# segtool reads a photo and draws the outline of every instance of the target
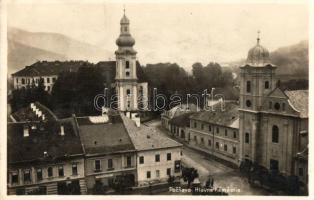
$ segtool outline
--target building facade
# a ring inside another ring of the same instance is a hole
[[[300,180],[307,182],[307,164],[304,160],[308,143],[308,91],[303,90],[291,91],[283,91],[278,86],[276,76],[276,66],[270,63],[269,54],[268,50],[260,45],[260,40],[258,37],[256,46],[249,50],[247,60],[244,66],[241,67],[240,82],[240,106],[239,110],[240,118],[240,159],[244,162],[252,162],[264,167],[271,171],[280,173],[287,176],[294,175],[299,176]],[[303,164],[299,164],[298,155],[303,154]]]
[[[190,131],[188,137],[188,141],[190,145],[203,150],[209,154],[223,161],[226,161],[233,164],[237,166],[239,165],[239,124],[238,105],[235,103],[226,103],[223,110],[217,107],[215,111],[204,111],[198,112],[190,116]]]
[[[19,195],[26,194],[86,194],[86,186],[84,176],[84,152],[81,145],[79,137],[73,124],[73,118],[54,121],[43,121],[21,122],[8,123],[8,182],[7,186],[8,190],[8,194],[15,194]]]
[[[150,129],[150,128],[144,125],[139,126],[131,119],[123,114],[121,114],[122,119],[128,133],[136,150],[137,181],[136,181],[138,186],[147,186],[151,184],[160,183],[166,183],[170,175],[171,176],[177,178],[181,176],[181,164],[182,148],[182,144],[179,143],[163,135],[159,131]]]
[[[130,33],[129,20],[124,13],[124,15],[120,21],[120,35],[116,42],[118,46],[118,50],[115,51],[116,59],[116,78],[115,76],[116,84],[116,92],[118,99],[118,110],[123,111],[137,111],[139,108],[139,104],[141,105],[140,107],[142,110],[146,110],[148,101],[147,96],[148,90],[147,83],[142,83],[140,84],[136,81],[138,80],[136,66],[136,56],[137,52],[132,48],[135,43],[134,39]]]

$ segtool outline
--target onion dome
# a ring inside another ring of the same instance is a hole
[[[120,26],[121,26],[119,38],[116,40],[116,44],[120,47],[131,47],[135,44],[135,40],[131,35],[129,31],[129,20],[126,16],[125,14],[124,14],[120,21]]]
[[[257,43],[254,47],[249,50],[247,58],[246,64],[253,66],[264,66],[270,64],[269,51],[264,47],[260,45],[260,39],[258,36],[257,41]]]

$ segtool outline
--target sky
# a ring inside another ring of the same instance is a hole
[[[248,50],[256,44],[257,31],[260,30],[261,44],[271,51],[281,47],[297,43],[308,38],[308,6],[304,4],[233,4],[192,3],[125,3],[126,14],[130,21],[130,31],[136,42],[134,48],[138,53],[137,57],[141,64],[164,62],[175,62],[188,70],[194,62],[200,62],[205,65],[212,62],[226,63],[246,58]],[[117,48],[115,41],[119,35],[119,22],[123,14],[123,3],[79,4],[71,4],[29,4],[13,3],[8,6],[8,25],[29,31],[38,32],[49,32],[60,33],[81,41],[95,45],[112,52],[112,58],[114,58],[114,52]],[[105,56],[103,60],[109,60]]]

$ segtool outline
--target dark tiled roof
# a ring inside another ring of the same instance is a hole
[[[35,162],[53,161],[54,159],[65,158],[68,156],[81,155],[84,153],[81,144],[77,131],[76,132],[75,122],[73,118],[67,118],[69,119],[58,120],[60,121],[38,122],[28,122],[8,123],[8,135],[7,139],[8,159],[8,163],[10,164],[22,162],[26,162],[30,161]],[[24,126],[27,126],[29,129],[29,136],[24,138],[23,134]],[[60,127],[62,124],[64,127],[64,131],[65,135],[63,136],[60,135]],[[44,158],[44,153],[46,151],[50,155],[46,158]],[[32,126],[36,126],[36,129],[33,129]]]
[[[122,114],[120,114],[126,129],[135,147],[135,149],[140,151],[143,150],[148,150],[165,148],[178,147],[182,146],[183,145],[173,140],[164,135],[156,129],[152,129],[144,125],[143,124],[139,127],[136,126],[134,121],[128,118]]]
[[[12,112],[12,116],[17,122],[34,121],[39,121],[42,119],[40,118],[39,118],[31,108],[30,105],[28,107],[22,108],[17,111],[13,113]],[[41,110],[43,115],[44,113],[46,120],[50,121],[52,120],[56,121],[57,120],[57,116],[49,109],[45,106],[39,103],[40,102],[35,102],[36,107]]]
[[[85,150],[86,154],[107,154],[116,153],[122,151],[131,151],[135,150],[133,145],[130,139],[119,115],[117,116],[110,117],[109,122],[101,123],[92,123],[89,119],[89,117],[78,117],[77,120],[79,127],[79,132],[81,140]]]
[[[309,97],[308,90],[294,90],[290,91],[285,91],[285,94],[288,96],[289,100],[289,101],[296,110],[300,112],[300,117],[303,118],[308,118],[308,106],[309,108],[308,102],[309,104],[308,99]]]
[[[184,127],[189,125],[190,124],[190,120],[189,117],[196,112],[191,112],[189,113],[185,113],[181,115],[175,117],[170,120],[169,123],[170,123],[177,126]]]
[[[46,76],[57,75],[62,72],[67,71],[77,71],[80,67],[85,66],[93,66],[93,64],[86,61],[67,61],[63,62],[59,61],[54,61],[50,62],[46,61],[39,61],[29,66],[27,66],[23,69],[11,75],[16,76],[31,76],[29,77],[38,76]]]
[[[221,109],[219,104],[215,107],[215,111],[204,111],[198,112],[190,116],[190,119],[198,120],[203,121],[208,123],[220,125],[234,128],[238,128],[239,125],[235,124],[238,122],[239,116],[238,110],[238,106],[236,103],[228,102],[226,104],[225,102],[224,110]]]

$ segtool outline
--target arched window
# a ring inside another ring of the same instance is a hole
[[[251,101],[250,100],[246,100],[246,105],[247,107],[251,107]]]
[[[52,167],[48,167],[48,177],[52,177],[53,175],[53,171]]]
[[[274,106],[275,109],[278,110],[280,109],[280,105],[277,101]]]
[[[247,93],[250,93],[251,91],[251,83],[252,82],[248,81],[246,83],[246,89]]]
[[[127,89],[126,92],[127,95],[129,96],[131,94],[130,89]]]
[[[269,89],[269,81],[265,81],[265,89]]]
[[[126,77],[129,77],[130,76],[130,72],[126,72]]]
[[[278,143],[279,141],[279,130],[278,126],[274,125],[273,124],[272,131],[272,142],[274,143]]]
[[[249,137],[249,133],[245,133],[245,143],[249,143],[250,139]]]
[[[129,61],[126,61],[126,69],[129,69]]]

